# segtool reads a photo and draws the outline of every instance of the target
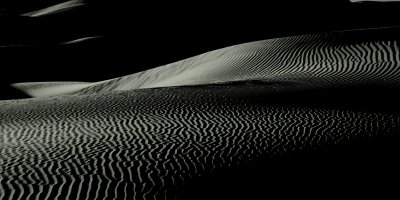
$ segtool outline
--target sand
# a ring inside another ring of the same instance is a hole
[[[229,82],[255,80],[267,82],[286,81],[294,81],[307,83],[306,89],[313,85],[318,88],[341,86],[353,86],[366,84],[390,86],[399,86],[400,80],[400,51],[397,39],[385,35],[398,33],[398,28],[384,28],[375,30],[358,30],[304,35],[265,40],[236,45],[216,50],[176,62],[118,78],[72,87],[67,84],[65,92],[54,87],[57,91],[51,92],[51,87],[45,87],[46,92],[38,92],[39,88],[34,86],[35,92],[30,91],[29,83],[12,85],[29,94],[35,93],[36,97],[42,94],[46,96],[64,94],[93,94],[113,91],[176,86],[201,85]],[[55,83],[59,86],[63,83]]]
[[[352,31],[298,36],[246,43],[221,49],[138,73],[114,79],[91,83],[79,82],[54,82],[20,83],[12,85],[35,98],[0,101],[0,199],[251,199],[296,198],[319,199],[326,197],[369,197],[373,195],[398,195],[399,165],[396,158],[400,149],[398,144],[400,129],[399,83],[400,59],[398,40],[366,31]]]
[[[22,14],[22,16],[37,17],[39,17],[54,14],[65,12],[69,10],[74,9],[81,6],[85,5],[84,0],[71,0],[65,2],[48,7],[35,11],[30,12],[28,13]]]

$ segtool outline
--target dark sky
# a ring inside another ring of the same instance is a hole
[[[64,1],[60,0],[6,0],[0,2],[0,23],[2,27],[0,35],[0,58],[3,62],[2,67],[6,72],[2,74],[2,83],[37,81],[97,81],[129,74],[172,62],[212,50],[240,43],[271,38],[312,32],[392,25],[397,24],[397,15],[400,8],[399,4],[352,4],[345,0],[336,0],[270,1],[259,3],[251,1],[220,3],[209,1],[190,2],[185,4],[173,3],[161,3],[154,1],[144,1],[147,3],[126,3],[133,1],[103,0],[85,0],[86,5],[66,12],[42,17],[28,17],[19,15]],[[103,36],[95,39],[68,45],[62,43],[84,37]]]

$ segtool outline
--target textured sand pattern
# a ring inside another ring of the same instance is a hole
[[[262,156],[278,155],[307,148],[317,148],[322,145],[331,145],[343,143],[352,138],[372,138],[379,135],[390,135],[400,131],[400,116],[394,114],[333,109],[270,105],[246,99],[243,95],[231,91],[249,91],[265,86],[246,86],[240,90],[231,87],[209,86],[210,87],[188,88],[146,89],[94,95],[67,96],[13,101],[1,101],[0,106],[1,153],[0,166],[1,199],[174,199],[180,188],[193,178],[210,174],[215,169],[234,166]]]
[[[344,144],[354,141],[361,141],[398,136],[400,129],[400,119],[397,93],[400,87],[400,54],[398,39],[385,35],[387,30],[382,29],[374,32],[362,31],[335,32],[273,39],[242,44],[213,51],[180,61],[123,77],[94,83],[20,83],[13,86],[37,98],[0,101],[0,199],[179,199],[186,186],[201,177],[211,176],[219,170],[242,166],[257,159],[268,159],[300,151]],[[263,198],[268,198],[268,188],[263,188],[267,193]]]

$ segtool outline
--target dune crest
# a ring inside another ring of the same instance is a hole
[[[85,5],[84,0],[72,0],[62,3],[58,4],[48,7],[35,11],[29,12],[21,15],[24,16],[35,17],[39,17],[48,15],[62,12],[66,11]]]
[[[68,45],[72,44],[76,44],[78,43],[90,41],[102,38],[105,36],[87,36],[89,37],[84,37],[68,41],[61,43],[64,44]]]
[[[400,0],[349,0],[352,2],[366,2],[370,1],[375,2],[400,2]]]
[[[113,79],[83,85],[67,86],[58,91],[50,91],[61,87],[45,87],[46,92],[40,92],[40,88],[35,86],[35,92],[30,92],[30,87],[20,87],[22,84],[14,84],[15,87],[34,95],[38,97],[42,95],[93,94],[113,91],[178,86],[203,85],[230,82],[243,82],[257,80],[264,82],[295,82],[306,83],[302,89],[306,89],[313,85],[318,88],[342,86],[355,86],[364,84],[375,85],[400,86],[400,52],[398,40],[385,36],[398,29],[382,29],[375,30],[362,30],[313,34],[279,38],[245,43],[216,50],[176,62],[133,74]],[[59,86],[63,83],[54,83]]]

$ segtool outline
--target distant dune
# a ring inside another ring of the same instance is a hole
[[[177,86],[200,85],[240,81],[258,80],[266,82],[285,81],[304,82],[307,88],[313,85],[320,88],[344,85],[374,84],[398,86],[400,78],[400,52],[398,40],[389,36],[400,31],[396,28],[382,28],[384,29],[359,30],[305,35],[272,39],[241,44],[216,50],[176,62],[134,74],[113,79],[69,88],[65,93],[58,91],[51,92],[50,88],[46,86],[46,92],[39,92],[40,88],[34,87],[36,92],[30,92],[29,83],[23,83],[24,87],[18,87],[22,84],[14,84],[13,86],[36,96],[51,94],[90,94],[122,90]]]
[[[400,0],[349,0],[352,2],[371,2],[369,1],[374,2],[400,2]]]
[[[103,36],[90,36],[88,37],[84,37],[76,39],[62,43],[62,44],[66,44],[68,45],[80,43],[87,42],[91,42],[91,41],[103,38]]]
[[[22,14],[22,16],[37,17],[43,16],[60,13],[65,12],[72,9],[85,5],[84,0],[71,0],[65,2],[48,7],[35,11],[30,12],[28,13]]]

